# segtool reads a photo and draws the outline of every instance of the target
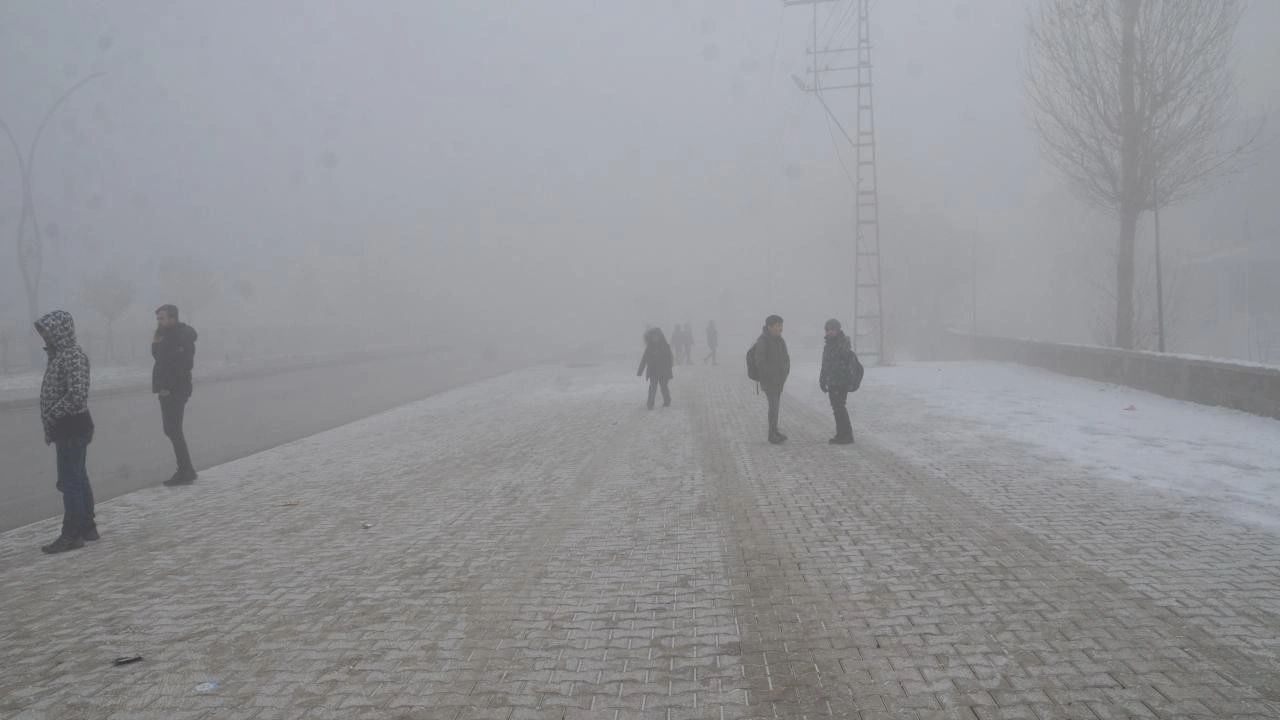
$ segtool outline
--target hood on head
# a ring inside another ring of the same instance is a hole
[[[52,346],[58,349],[67,349],[75,346],[76,342],[74,320],[70,313],[62,310],[55,310],[46,314],[34,323],[35,327],[39,330],[43,330],[50,338]]]
[[[660,328],[654,327],[647,330],[644,336],[645,343],[652,344],[665,341],[665,336]]]

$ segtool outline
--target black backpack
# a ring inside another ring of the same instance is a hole
[[[755,355],[756,346],[754,343],[746,353],[747,375],[750,381],[759,381],[760,377]]]
[[[855,353],[852,356],[852,365],[851,369],[852,373],[850,392],[855,392],[859,389],[865,374],[865,369]]]

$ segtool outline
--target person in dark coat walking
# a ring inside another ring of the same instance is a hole
[[[787,441],[787,436],[779,431],[780,398],[790,371],[790,357],[785,341],[782,337],[784,321],[779,315],[770,315],[766,320],[764,328],[753,349],[755,362],[758,369],[760,386],[765,392],[768,402],[768,438],[770,443],[779,444]]]
[[[48,360],[40,391],[40,410],[46,444],[53,444],[56,450],[57,468],[56,486],[63,496],[64,514],[60,537],[41,548],[44,553],[51,554],[82,548],[85,540],[97,540],[99,536],[95,520],[94,499],[86,468],[87,447],[92,441],[95,428],[88,407],[91,374],[90,360],[76,341],[73,317],[65,311],[55,310],[41,317],[35,324],[36,330],[45,341]]]
[[[715,321],[711,320],[708,324],[705,332],[709,353],[704,359],[704,364],[708,363],[709,360],[711,365],[718,365],[717,357],[718,337],[718,331]]]
[[[836,436],[829,440],[829,444],[852,444],[854,440],[847,405],[848,394],[860,386],[863,373],[863,368],[852,348],[850,338],[842,332],[841,322],[831,318],[825,324],[825,343],[819,381],[820,389],[829,396],[836,423]]]
[[[156,310],[157,328],[151,347],[154,362],[152,380],[152,391],[159,396],[164,433],[172,443],[178,468],[173,476],[163,483],[168,486],[188,485],[194,482],[198,476],[192,462],[183,427],[185,407],[193,391],[192,373],[196,348],[197,333],[192,327],[180,322],[178,308],[173,305],[164,305]]]
[[[650,328],[644,336],[646,346],[636,376],[646,375],[650,383],[647,406],[651,411],[654,406],[657,393],[660,388],[662,394],[664,408],[671,405],[669,382],[673,377],[673,367],[675,360],[671,346],[669,345],[660,328]]]

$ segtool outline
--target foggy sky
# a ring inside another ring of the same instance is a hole
[[[78,307],[84,278],[111,267],[137,280],[140,323],[166,298],[158,270],[165,257],[196,258],[219,276],[219,294],[204,315],[224,323],[259,323],[272,316],[317,317],[348,326],[374,316],[429,332],[464,327],[521,338],[538,331],[559,342],[593,334],[638,337],[640,323],[727,321],[749,335],[766,313],[781,312],[799,333],[852,312],[852,195],[821,107],[789,79],[804,74],[812,15],[774,0],[310,2],[63,2],[8,3],[0,13],[0,113],[25,145],[46,108],[69,85],[92,71],[109,74],[76,94],[54,119],[36,155],[36,200],[42,226],[58,226],[47,242],[42,306]],[[1065,301],[1088,286],[1063,281],[1061,267],[1082,235],[1106,243],[1113,229],[1074,201],[1040,157],[1020,86],[1028,3],[1017,0],[904,0],[874,5],[876,103],[886,277],[903,279],[909,256],[938,259],[930,273],[949,269],[978,242],[982,330],[1016,334],[1049,322],[1041,336],[1081,342],[1090,320]],[[1236,45],[1241,116],[1257,116],[1279,105],[1280,4],[1254,2]],[[0,322],[20,325],[26,313],[13,245],[21,199],[17,166],[7,148],[0,153]],[[1192,206],[1169,218],[1170,242],[1202,243],[1197,219],[1211,211]],[[820,46],[842,38],[827,6],[819,8]],[[852,96],[831,94],[831,104],[852,123]],[[252,282],[253,294],[234,292],[237,283]]]

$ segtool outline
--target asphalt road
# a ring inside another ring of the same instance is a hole
[[[196,467],[211,467],[338,426],[506,370],[493,363],[454,355],[393,357],[221,380],[199,381],[186,413],[186,433]],[[147,388],[90,397],[90,407],[98,430],[88,453],[88,473],[98,502],[162,482],[174,472],[173,449],[162,431],[158,399]],[[56,477],[54,449],[44,444],[37,406],[0,408],[0,532],[62,513],[61,498],[55,488]]]

